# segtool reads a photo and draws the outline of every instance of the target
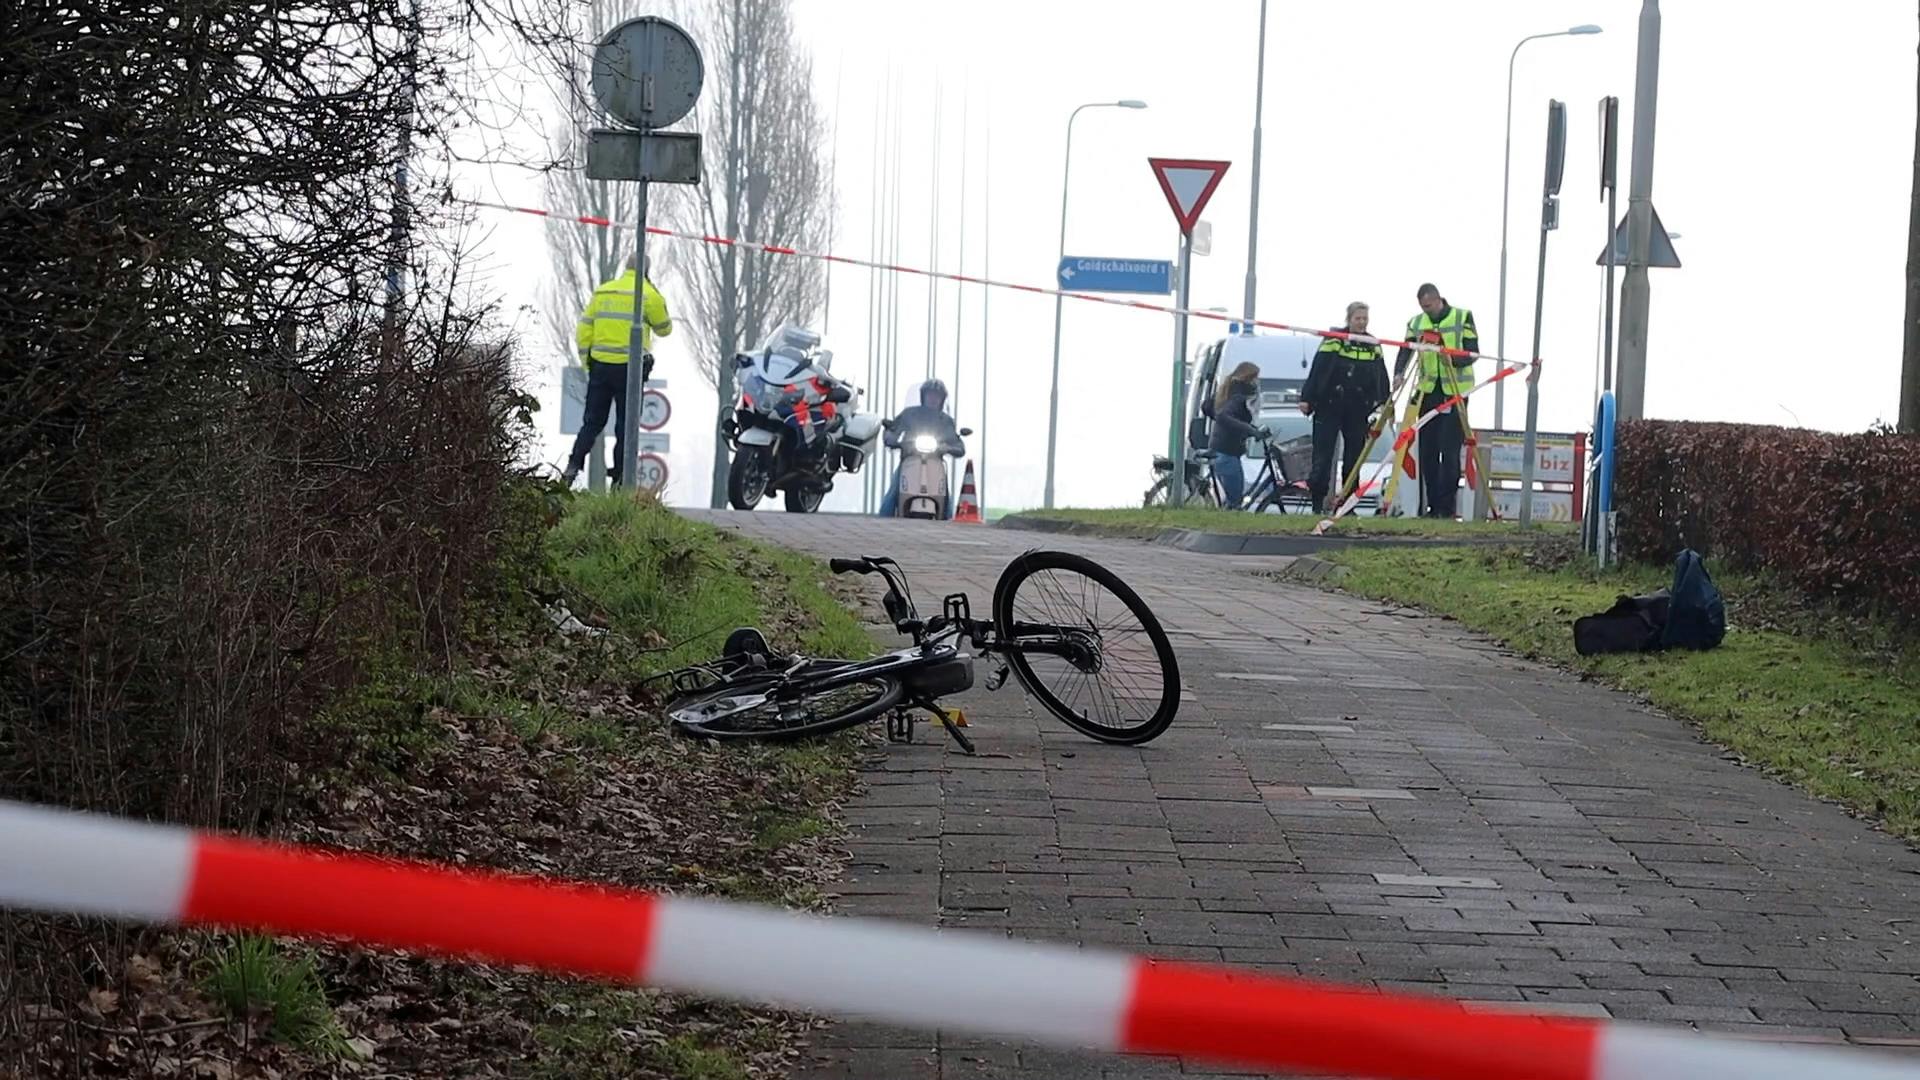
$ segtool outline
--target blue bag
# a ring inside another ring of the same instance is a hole
[[[1676,558],[1674,582],[1666,622],[1661,631],[1660,646],[1664,648],[1710,649],[1719,646],[1724,639],[1727,627],[1724,601],[1721,593],[1713,582],[1700,555],[1691,549],[1685,549]]]

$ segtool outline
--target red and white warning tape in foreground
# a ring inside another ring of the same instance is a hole
[[[1242,318],[1217,312],[1183,308],[1093,293],[1065,290],[865,260],[849,256],[808,252],[781,245],[647,226],[646,233],[667,238],[705,243],[957,282],[1008,289],[1046,296],[1054,296],[1228,323],[1247,323]],[[1287,324],[1275,321],[1254,319],[1250,325],[1291,333],[1358,342],[1495,362],[1511,369],[1526,366],[1524,362],[1512,361],[1486,354],[1445,348],[1438,345]],[[579,215],[481,200],[453,199],[455,203],[621,230],[632,231],[635,227],[600,216]]]
[[[51,912],[238,927],[436,953],[921,1027],[1128,1053],[1183,1055],[1192,1060],[1286,1071],[1411,1080],[1695,1080],[1708,1075],[1767,1080],[1913,1080],[1920,1072],[1888,1060],[1847,1051],[1768,1045],[1572,1019],[1472,1010],[1441,999],[1366,992],[1201,966],[860,920],[804,916],[748,905],[594,888],[270,844],[0,801],[0,905]]]

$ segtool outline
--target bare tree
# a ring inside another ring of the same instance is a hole
[[[698,5],[683,3],[677,15],[706,53],[707,84],[691,122],[705,139],[704,182],[697,188],[668,187],[662,194],[663,217],[674,226],[706,234],[773,242],[805,250],[820,250],[827,242],[833,210],[825,126],[814,92],[811,62],[793,35],[789,0],[709,0]],[[732,396],[731,357],[783,321],[811,321],[824,302],[825,276],[823,263],[784,256],[754,255],[731,246],[676,241],[654,245],[668,269],[676,318],[686,323],[701,369],[725,402]],[[726,458],[716,451],[711,492],[712,506],[723,504]]]

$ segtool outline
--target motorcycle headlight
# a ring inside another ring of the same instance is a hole
[[[919,434],[914,437],[912,444],[915,451],[924,454],[930,454],[936,451],[940,445],[937,438],[929,434]]]

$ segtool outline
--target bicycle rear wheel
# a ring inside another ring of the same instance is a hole
[[[1056,716],[1076,730],[1099,741],[1127,745],[1147,742],[1167,730],[1179,708],[1180,682],[1177,662],[1164,629],[1139,595],[1103,566],[1075,554],[1055,551],[1030,551],[1015,559],[1002,574],[994,594],[995,630],[1011,667],[1023,686]]]
[[[842,678],[813,676],[757,675],[736,680],[674,699],[665,711],[673,724],[688,734],[703,738],[781,742],[821,736],[875,719],[897,704],[903,693],[901,683],[892,676]]]

